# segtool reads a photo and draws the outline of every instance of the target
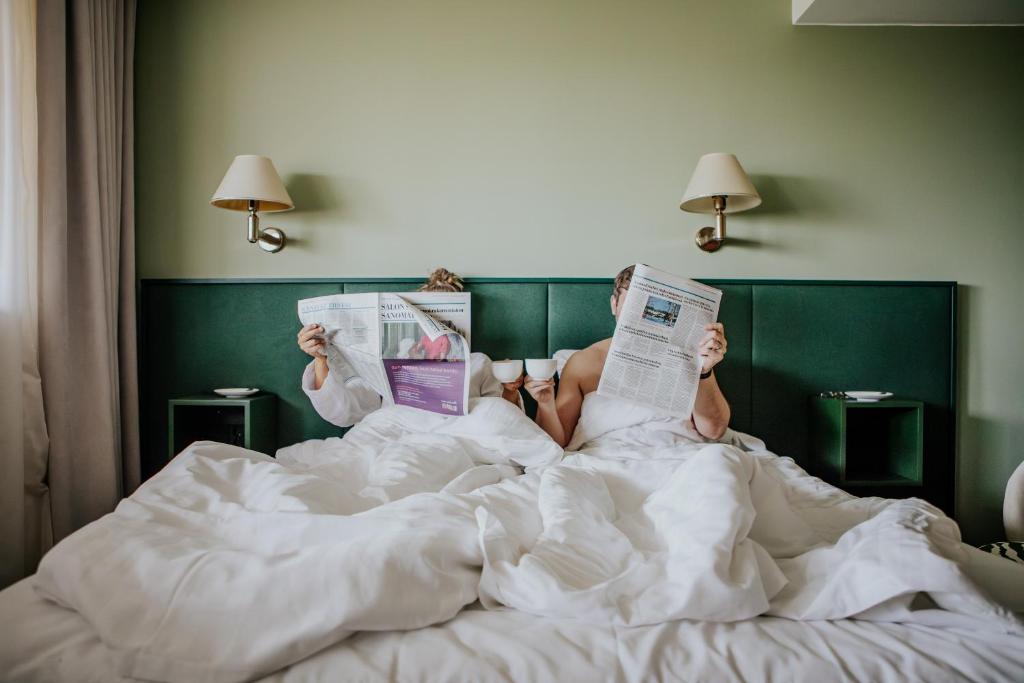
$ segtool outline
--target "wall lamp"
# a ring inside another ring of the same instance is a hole
[[[726,240],[726,225],[725,214],[749,210],[761,204],[761,198],[734,154],[712,153],[703,155],[698,162],[680,205],[682,211],[715,215],[715,227],[702,227],[696,234],[695,242],[702,251],[716,252]]]
[[[286,236],[280,229],[272,227],[260,230],[258,212],[274,212],[292,210],[294,205],[272,162],[268,157],[256,155],[240,155],[235,158],[210,201],[212,205],[220,208],[248,212],[247,240],[269,253],[281,252],[286,243]]]

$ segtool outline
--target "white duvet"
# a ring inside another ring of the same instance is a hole
[[[449,619],[470,602],[598,623],[641,626],[681,618],[731,622],[766,613],[796,619],[864,619],[920,622],[1024,634],[1022,624],[964,573],[972,561],[954,523],[926,502],[854,498],[807,475],[790,460],[770,454],[756,439],[730,434],[729,444],[705,444],[668,418],[592,395],[587,397],[572,452],[563,452],[515,407],[500,399],[478,399],[467,417],[450,419],[398,406],[377,411],[340,439],[311,442],[280,450],[277,459],[223,444],[193,444],[110,514],[61,542],[44,558],[35,583],[46,596],[82,614],[114,654],[122,675],[166,681],[230,681],[251,679],[293,663],[359,630],[409,630]],[[1024,569],[994,557],[1001,564],[989,572],[996,589],[1024,586]]]

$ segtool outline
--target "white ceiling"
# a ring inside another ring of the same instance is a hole
[[[792,0],[793,25],[1024,25],[1024,0]]]

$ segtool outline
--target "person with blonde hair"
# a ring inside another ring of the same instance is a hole
[[[301,386],[314,408],[323,419],[337,426],[349,427],[383,405],[383,398],[350,367],[336,367],[332,372],[327,363],[323,326],[311,323],[298,331],[298,347],[313,359],[304,370]],[[482,353],[472,352],[469,359],[470,379],[469,397],[501,397],[522,408],[519,390],[522,385],[522,378],[513,383],[501,384],[492,376],[491,359]],[[436,268],[418,291],[459,292],[464,291],[464,283],[458,275],[444,268]]]

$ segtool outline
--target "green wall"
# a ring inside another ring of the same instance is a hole
[[[958,501],[960,520],[970,541],[998,537],[1003,485],[1024,454],[1024,306],[1018,293],[1024,255],[1024,128],[1021,124],[1024,28],[856,28],[792,27],[789,1],[509,1],[139,0],[136,101],[138,266],[140,277],[411,276],[442,264],[470,276],[609,276],[626,263],[642,261],[692,276],[957,280],[962,283]],[[765,198],[762,207],[730,220],[735,243],[713,256],[696,251],[691,237],[704,218],[678,211],[678,202],[697,157],[707,151],[734,151]],[[244,215],[211,208],[207,202],[235,153],[263,153],[273,158],[299,208],[263,220],[286,230],[292,243],[283,253],[269,256],[244,242]]]

